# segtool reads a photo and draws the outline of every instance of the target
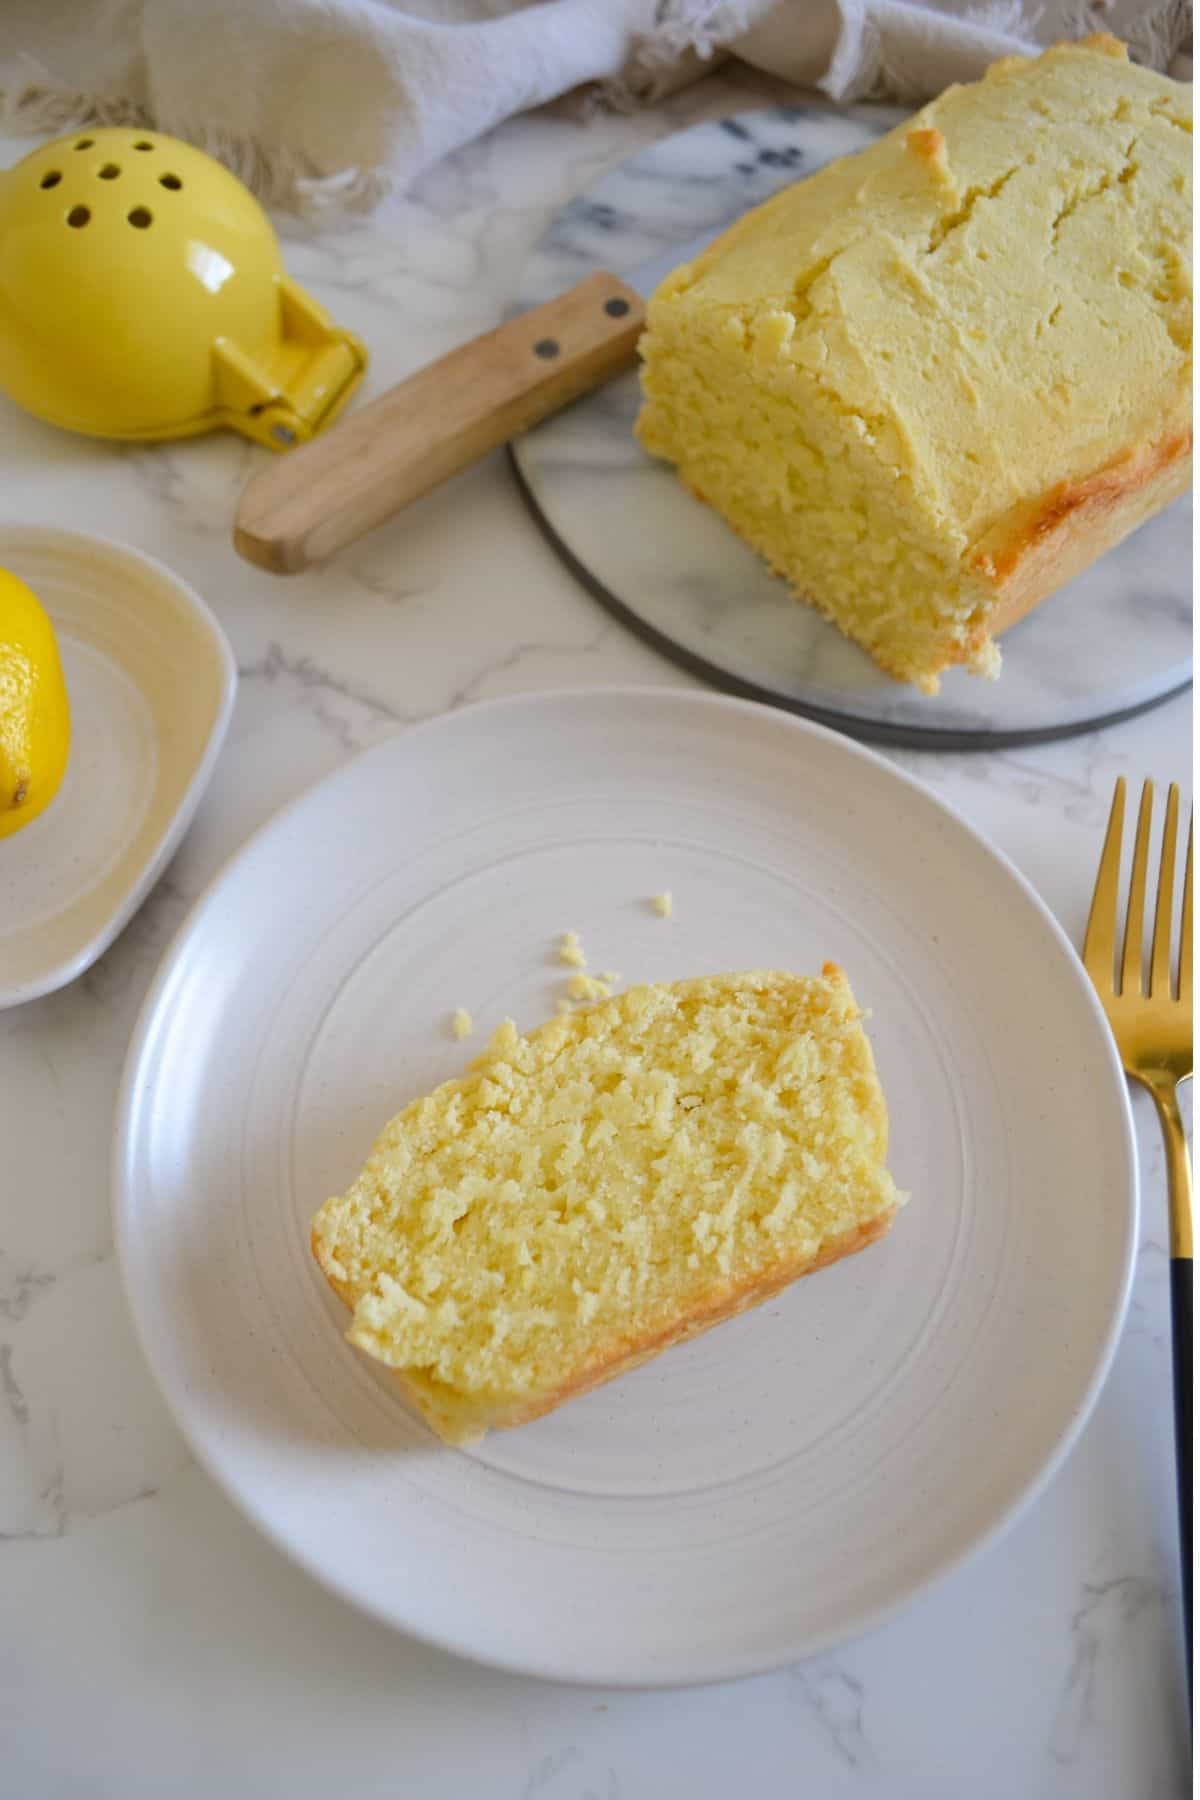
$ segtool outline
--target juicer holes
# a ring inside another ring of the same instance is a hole
[[[98,172],[101,179],[108,180],[116,179],[120,174],[120,169],[118,165],[110,163],[103,166]]]
[[[159,182],[163,187],[172,191],[177,191],[181,189],[183,184],[179,177],[171,173],[167,173],[159,177]]]
[[[153,150],[154,146],[152,142],[147,140],[139,140],[134,143],[133,147],[136,151],[143,152],[148,152]]]
[[[144,207],[136,207],[127,216],[128,222],[137,229],[146,229],[151,225],[153,216],[149,210]]]
[[[75,150],[80,151],[93,147],[94,139],[86,137],[77,141],[74,146]]]
[[[54,170],[46,173],[42,178],[40,184],[41,188],[46,189],[54,188],[61,180],[61,172]]]
[[[71,228],[81,228],[87,225],[91,217],[90,211],[86,206],[76,205],[67,213],[66,222]]]

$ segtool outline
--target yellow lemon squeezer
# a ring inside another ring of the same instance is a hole
[[[133,440],[169,439],[227,426],[277,451],[306,441],[337,415],[364,374],[366,349],[286,274],[272,224],[247,188],[218,162],[190,145],[153,131],[107,128],[81,131],[41,147],[0,176],[0,387],[28,412],[56,425],[98,437]]]

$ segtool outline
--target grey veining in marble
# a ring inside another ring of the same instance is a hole
[[[1003,675],[995,683],[954,669],[935,698],[893,681],[815,612],[802,606],[712,511],[685,491],[669,468],[644,454],[631,435],[639,399],[635,374],[606,386],[519,440],[512,454],[536,514],[587,584],[657,646],[722,685],[895,741],[1011,742],[1073,731],[1133,711],[1175,692],[1191,678],[1191,511],[1184,500],[1148,524],[1002,637]],[[561,291],[596,267],[609,267],[645,290],[742,212],[823,163],[871,142],[897,115],[872,108],[841,116],[813,108],[775,108],[702,124],[639,153],[582,192],[559,213],[532,253],[520,299],[524,305]]]
[[[111,534],[164,559],[212,605],[236,650],[241,674],[236,714],[208,793],[172,866],[114,946],[71,988],[0,1015],[0,1584],[0,1794],[9,1800],[323,1800],[351,1785],[357,1800],[729,1800],[1181,1800],[1191,1789],[1179,1638],[1163,1163],[1149,1096],[1133,1096],[1142,1160],[1142,1233],[1132,1306],[1110,1379],[1075,1450],[1035,1507],[995,1549],[871,1637],[775,1674],[714,1689],[652,1695],[560,1688],[469,1666],[372,1624],[275,1553],[192,1459],[143,1362],[123,1300],[112,1240],[107,1175],[117,1088],[129,1035],[158,963],[192,903],[252,831],[314,781],[409,722],[480,697],[569,685],[689,682],[589,599],[528,521],[498,458],[433,495],[324,568],[285,583],[241,563],[228,544],[232,506],[261,453],[231,436],[129,450],[56,433],[0,402],[0,511],[7,518]],[[366,398],[497,321],[534,243],[573,193],[590,191],[603,168],[699,119],[725,117],[781,97],[734,63],[652,109],[580,123],[558,111],[516,121],[436,169],[385,213],[320,233],[281,220],[289,269],[372,348]],[[1009,854],[1078,943],[1115,775],[1186,776],[1191,714],[1183,697],[1118,726],[1063,742],[970,756],[899,750],[889,754]],[[0,163],[24,147],[0,140]]]

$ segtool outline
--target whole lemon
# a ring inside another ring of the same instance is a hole
[[[67,765],[70,739],[70,716],[66,687],[53,626],[33,592],[14,575],[0,568],[0,839],[12,834],[37,817],[55,797]]]

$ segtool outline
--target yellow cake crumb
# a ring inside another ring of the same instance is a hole
[[[472,1016],[465,1008],[459,1007],[453,1013],[451,1019],[451,1029],[455,1039],[462,1040],[472,1035],[474,1028]]]
[[[665,891],[656,895],[652,899],[651,904],[654,910],[660,917],[667,919],[673,917],[673,898],[670,891]]]
[[[583,973],[579,973],[569,978],[566,989],[572,1001],[591,1001],[610,998],[611,990],[607,982],[600,978]]]
[[[995,64],[980,82],[953,86],[867,149],[829,164],[749,212],[653,293],[641,342],[643,401],[636,434],[807,600],[868,651],[885,671],[930,693],[952,664],[992,677],[1000,667],[994,637],[1191,484],[1191,85],[1128,62],[1123,45],[1102,36]]]
[[[885,1231],[902,1200],[886,1168],[887,1114],[859,1011],[843,971],[828,963],[819,978],[757,971],[639,987],[522,1035],[506,1020],[465,1075],[412,1102],[386,1126],[358,1180],[319,1210],[312,1231],[313,1255],[352,1313],[349,1341],[394,1371],[422,1415],[447,1442],[470,1442],[488,1428],[520,1424],[675,1342],[755,1304],[814,1267],[861,1248]]]
[[[562,935],[558,951],[559,960],[567,965],[579,968],[586,968],[587,960],[577,933],[569,930]]]

